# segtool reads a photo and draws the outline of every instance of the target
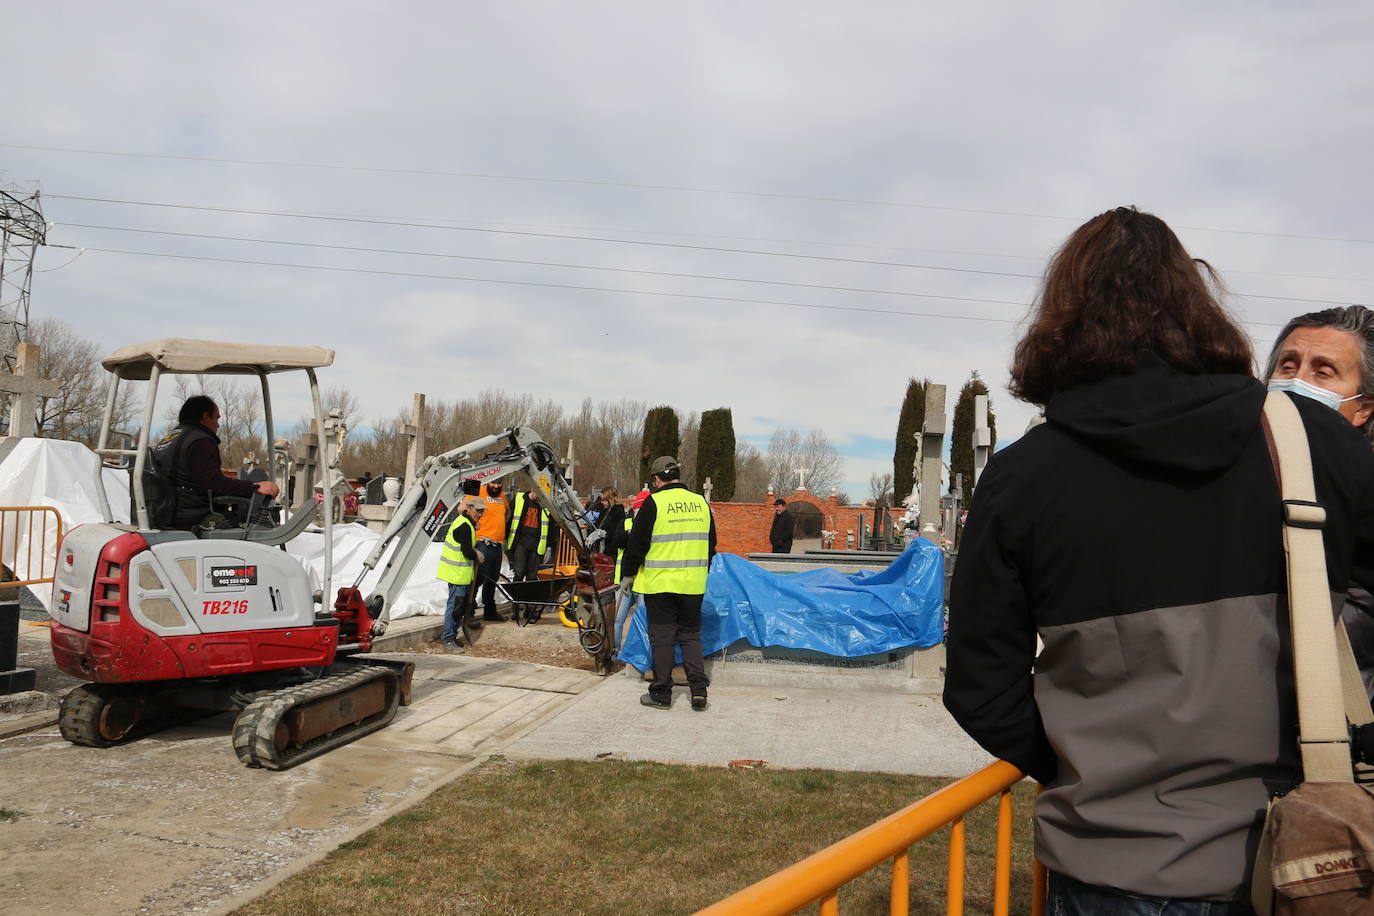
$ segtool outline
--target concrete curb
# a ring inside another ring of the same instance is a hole
[[[57,725],[58,719],[58,710],[55,708],[0,721],[0,740],[20,735],[32,731]]]

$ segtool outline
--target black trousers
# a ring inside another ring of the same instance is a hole
[[[517,581],[536,578],[543,556],[537,552],[537,541],[527,543],[518,537],[516,541],[512,547],[510,557],[512,580]]]
[[[706,695],[709,681],[705,673],[701,634],[701,613],[703,596],[668,593],[643,595],[646,608],[648,634],[652,653],[653,675],[649,693],[658,699],[667,700],[671,695],[673,685],[672,674],[675,658],[674,647],[681,645],[684,667],[691,695]]]
[[[478,545],[483,552],[486,558],[477,571],[477,579],[480,584],[481,599],[485,614],[491,616],[496,614],[495,591],[501,568],[503,551],[502,546],[491,541],[481,540]]]

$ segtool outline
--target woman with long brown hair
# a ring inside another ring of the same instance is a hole
[[[1051,908],[1054,914],[1246,914],[1249,868],[1267,800],[1299,776],[1286,619],[1279,496],[1260,422],[1266,386],[1253,378],[1250,344],[1221,307],[1211,266],[1192,259],[1163,220],[1132,208],[1118,208],[1093,218],[1073,233],[1048,268],[1029,328],[1016,348],[1010,389],[1020,398],[1045,407],[1046,422],[994,456],[981,477],[963,539],[951,595],[945,706],[983,747],[1045,784],[1036,806],[1037,854],[1050,870]],[[1327,507],[1326,548],[1331,591],[1345,592],[1357,557],[1374,558],[1374,457],[1358,433],[1333,411],[1310,399],[1295,398],[1311,444],[1318,499]]]

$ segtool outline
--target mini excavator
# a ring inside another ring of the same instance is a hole
[[[289,370],[306,374],[317,430],[328,430],[315,370],[332,364],[334,352],[323,348],[263,346],[165,338],[119,349],[102,363],[112,373],[94,468],[104,521],[69,530],[60,545],[53,595],[52,649],[59,669],[86,682],[69,693],[58,711],[61,734],[75,744],[105,748],[208,713],[239,710],[232,731],[233,748],[244,765],[277,770],[289,768],[386,726],[409,699],[413,664],[370,656],[373,640],[386,632],[390,606],[432,541],[442,537],[458,508],[464,479],[488,481],[521,471],[534,481],[536,497],[576,547],[575,615],[581,643],[603,675],[610,672],[616,596],[612,560],[597,550],[602,533],[589,525],[578,496],[561,474],[555,452],[529,428],[512,428],[425,459],[356,580],[331,594],[333,528],[342,483],[337,445],[322,435],[319,485],[326,497],[323,512],[305,485],[301,503],[280,520],[254,499],[235,507],[242,523],[184,530],[158,530],[150,520],[149,497],[167,484],[153,466],[149,440],[159,379],[166,374],[257,376],[261,383],[267,442],[274,442],[269,378]],[[146,380],[142,424],[132,448],[114,448],[111,426],[122,382]],[[286,552],[284,544],[309,530],[323,530],[324,569],[319,592],[303,565]],[[115,523],[102,477],[111,462],[131,469],[131,524]],[[365,598],[359,587],[366,573],[381,568],[377,583]]]

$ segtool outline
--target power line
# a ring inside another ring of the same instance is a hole
[[[231,208],[108,199],[83,196],[48,194],[48,198],[157,207],[181,208],[252,215],[268,215],[307,219],[350,221],[417,228],[464,229],[464,223],[482,225],[667,236],[708,239],[719,239],[838,248],[859,249],[1023,260],[1045,262],[1049,255],[1032,255],[830,241],[627,228],[508,222],[489,220],[446,220],[416,217],[400,217],[350,214],[244,210]],[[1374,282],[1372,277],[1302,274],[1228,268],[1220,272],[1227,275],[1238,274],[1277,278],[1356,282]],[[748,251],[741,249],[724,249],[730,251]],[[477,227],[469,231],[483,231]],[[622,240],[632,244],[634,240]]]
[[[974,297],[951,296],[904,291],[782,281],[753,278],[674,272],[522,259],[515,259],[398,249],[352,246],[258,238],[75,223],[62,223],[68,226],[87,229],[203,239],[370,253],[388,254],[582,270],[591,270],[678,278],[747,283],[848,292],[1020,306],[1027,306],[1025,302]],[[1237,292],[1232,292],[1238,297],[1334,305],[1347,305],[1346,301]],[[927,269],[941,269],[924,265],[907,265]]]
[[[513,259],[400,249],[392,249],[218,235],[97,225],[67,222],[58,224],[78,228],[214,240],[280,245],[293,247],[477,261],[481,262],[598,271],[678,278],[748,283],[825,290],[1019,306],[1024,307],[1027,303],[1019,301],[940,295],[897,290],[863,288],[739,277],[686,273],[521,259]]]
[[[0,143],[0,148],[119,157],[261,166],[413,175],[622,188],[627,189],[726,195],[774,199],[846,204],[1074,222],[1083,222],[1085,217],[1018,211],[948,206],[906,202],[680,185],[619,182],[599,180],[443,170],[345,165],[321,163],[241,159],[97,150]],[[1179,225],[1177,229],[1249,236],[1374,245],[1374,239],[1366,239]]]
[[[92,247],[86,246],[86,251],[225,263],[425,279],[436,279],[469,282],[638,295],[769,305],[829,311],[858,312],[922,318],[941,318],[1011,324],[1016,324],[1016,320],[986,317],[909,312],[901,310],[853,306],[822,305],[781,301],[591,286],[410,272],[264,261]]]
[[[352,217],[324,216],[291,212],[191,205],[63,195],[46,195],[51,198],[173,209],[192,210],[364,224],[433,229],[513,236],[596,242],[724,253],[728,253],[875,266],[884,266],[1038,280],[1040,275],[910,263],[762,250],[595,236],[494,229],[470,226],[386,220]]]
[[[682,293],[502,279],[497,279],[386,270],[252,260],[83,246],[85,251],[222,263],[424,279],[434,279],[493,284],[690,299],[706,301],[772,305],[791,308],[890,315],[915,318],[927,318],[1017,324],[1020,320],[977,316],[914,312],[858,306],[840,306]],[[1245,325],[1280,327],[1285,325],[1266,322],[1240,322]]]

